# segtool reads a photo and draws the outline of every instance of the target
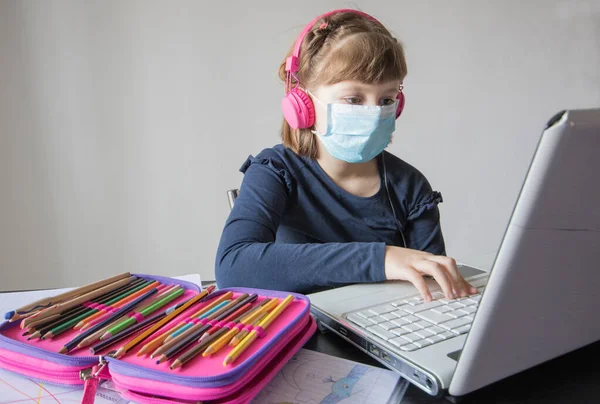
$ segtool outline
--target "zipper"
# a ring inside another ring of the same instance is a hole
[[[37,366],[27,365],[22,362],[10,359],[4,356],[0,355],[0,363],[9,366],[13,369],[29,371],[41,376],[41,377],[34,376],[33,377],[46,382],[55,383],[65,382],[65,385],[73,385],[67,382],[80,381],[79,370],[46,370]],[[7,370],[17,373],[13,370],[9,369]]]

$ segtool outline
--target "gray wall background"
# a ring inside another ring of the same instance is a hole
[[[269,0],[227,2],[199,1],[4,1],[0,1],[0,290],[71,286],[125,271],[172,275],[199,272],[204,279],[213,279],[215,249],[228,211],[225,190],[238,186],[242,178],[238,170],[247,156],[279,142],[280,102],[284,90],[275,73],[285,53],[304,25],[318,14],[339,7],[359,8],[382,20],[405,45],[409,70],[405,85],[407,105],[389,150],[419,168],[446,200],[440,206],[449,256],[486,268],[490,268],[543,126],[560,109],[600,106],[600,1],[535,0],[371,1],[318,1],[288,2]]]

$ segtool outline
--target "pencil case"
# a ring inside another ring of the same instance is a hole
[[[205,305],[231,291],[233,299],[243,294],[257,294],[256,304],[267,298],[281,300],[292,294],[293,298],[291,303],[232,364],[224,366],[222,362],[231,349],[227,347],[208,357],[199,356],[177,369],[171,370],[169,361],[158,364],[149,357],[135,355],[141,346],[134,347],[124,358],[116,359],[109,355],[115,347],[109,347],[95,355],[91,355],[88,349],[80,349],[67,354],[61,354],[56,351],[77,334],[72,330],[50,340],[26,340],[17,322],[0,324],[0,367],[7,370],[36,380],[60,385],[79,386],[85,389],[82,403],[92,404],[97,384],[103,380],[111,380],[123,398],[142,404],[207,402],[214,403],[248,403],[277,373],[294,354],[300,349],[316,330],[316,324],[310,313],[310,301],[305,295],[271,290],[247,288],[228,288],[215,291],[203,299]],[[173,304],[187,300],[200,292],[198,285],[171,278],[156,276],[135,274],[135,276],[149,280],[156,280],[165,285],[180,284],[186,291]],[[175,324],[184,319],[201,306],[191,306],[168,324]],[[135,338],[135,334],[115,344],[120,346]]]

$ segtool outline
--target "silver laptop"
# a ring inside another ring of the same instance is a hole
[[[351,285],[309,295],[312,303],[312,313],[318,321],[320,329],[334,332],[431,395],[461,396],[511,375],[600,339],[600,113],[600,109],[561,111],[550,120],[542,134],[492,268],[489,272],[461,263],[458,269],[479,290],[478,294],[449,301],[445,299],[434,280],[427,280],[431,290],[436,290],[433,302],[424,302],[412,284],[405,282]]]

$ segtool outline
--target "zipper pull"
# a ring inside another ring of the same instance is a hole
[[[103,356],[99,356],[99,363],[91,368],[84,369],[80,371],[80,377],[84,382],[84,390],[82,399],[81,404],[93,404],[95,400],[96,393],[98,385],[100,380],[99,375],[104,368],[107,364],[107,363]]]

